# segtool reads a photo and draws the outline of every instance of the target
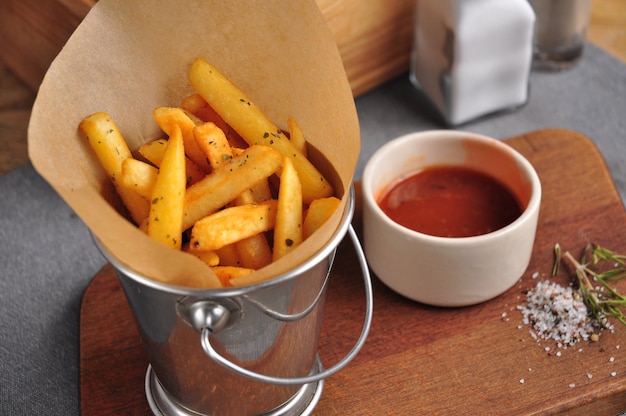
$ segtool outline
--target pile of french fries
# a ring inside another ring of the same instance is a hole
[[[196,256],[210,266],[217,277],[216,282],[207,282],[207,287],[230,287],[255,283],[251,273],[286,255],[296,248],[332,215],[339,203],[332,186],[307,157],[307,144],[300,126],[291,118],[287,120],[288,134],[279,129],[237,86],[204,59],[196,58],[189,69],[188,78],[196,93],[183,99],[179,107],[160,107],[153,110],[153,118],[167,137],[144,143],[133,155],[113,118],[105,112],[97,112],[84,118],[79,126],[116,189],[132,220],[153,239],[176,250],[182,250]]]

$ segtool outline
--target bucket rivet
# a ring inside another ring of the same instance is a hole
[[[229,309],[217,302],[204,300],[206,301],[198,301],[194,303],[189,307],[187,316],[190,324],[193,328],[199,331],[206,328],[212,332],[217,332],[225,327],[229,321],[230,315]]]

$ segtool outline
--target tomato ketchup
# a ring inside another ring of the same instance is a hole
[[[428,168],[394,182],[384,191],[378,201],[380,208],[396,223],[421,233],[443,237],[468,237],[486,234],[507,226],[520,216],[522,212],[521,205],[513,193],[502,183],[488,175],[470,168],[455,166],[437,166]]]

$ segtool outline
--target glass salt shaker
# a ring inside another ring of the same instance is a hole
[[[489,114],[518,108],[527,102],[529,93],[529,82],[533,53],[533,38],[535,15],[528,0],[417,0],[410,74],[411,82],[437,110],[449,126],[456,126]]]
[[[558,70],[571,68],[578,62],[583,54],[591,11],[591,0],[528,0],[535,11],[536,18],[533,67],[537,69]]]

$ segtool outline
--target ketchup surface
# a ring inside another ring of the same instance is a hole
[[[502,183],[487,175],[469,168],[452,166],[431,167],[391,184],[378,201],[379,206],[395,222],[413,230],[426,234],[443,237],[466,237],[486,234],[506,226],[511,223],[521,215],[522,209],[516,198]]]

